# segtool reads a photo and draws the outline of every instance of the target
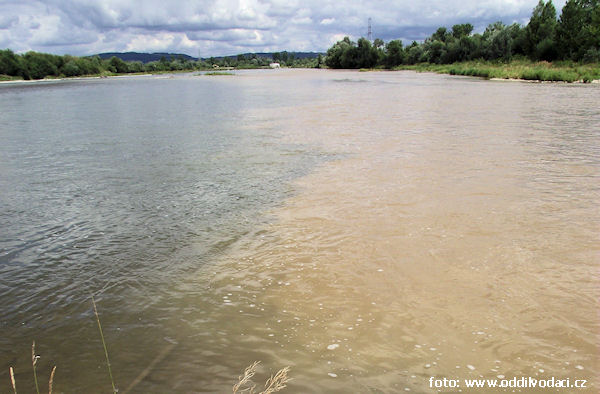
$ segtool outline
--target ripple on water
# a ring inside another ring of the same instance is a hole
[[[90,82],[0,93],[0,122],[10,128],[0,150],[3,160],[0,255],[0,296],[4,330],[2,363],[25,371],[30,337],[40,342],[44,362],[59,361],[70,390],[84,392],[107,383],[97,375],[98,349],[88,295],[95,292],[111,354],[120,382],[132,381],[169,346],[176,346],[138,387],[141,392],[226,391],[248,364],[261,359],[257,382],[286,365],[292,365],[291,392],[429,391],[427,376],[558,376],[595,379],[598,300],[594,298],[596,273],[597,193],[592,176],[598,167],[598,112],[580,109],[600,101],[596,90],[553,85],[509,84],[408,73],[350,74],[318,71],[241,75],[235,82],[186,77]]]

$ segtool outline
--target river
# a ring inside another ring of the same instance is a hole
[[[174,75],[8,84],[0,85],[0,323],[0,369],[14,368],[19,392],[32,391],[31,342],[36,340],[38,378],[46,388],[51,368],[55,365],[54,392],[111,392],[111,384],[90,296],[95,297],[118,392],[160,393],[229,392],[246,366],[261,360],[255,379],[259,385],[280,368],[291,366],[287,393],[436,392],[429,379],[519,378],[587,380],[586,392],[597,392],[600,382],[599,213],[600,191],[600,89],[595,85],[507,82],[409,72],[364,72],[317,70],[237,71],[234,76]],[[11,390],[6,378],[1,392]]]

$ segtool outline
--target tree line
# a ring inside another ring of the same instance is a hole
[[[516,57],[525,57],[535,61],[567,60],[592,63],[600,61],[600,0],[568,0],[562,9],[561,15],[557,18],[557,12],[551,0],[546,2],[541,0],[533,10],[529,23],[525,27],[518,24],[506,25],[501,22],[496,22],[489,25],[482,34],[473,34],[474,27],[469,23],[453,25],[450,30],[445,27],[440,27],[422,43],[413,42],[405,48],[401,40],[390,41],[386,44],[380,39],[375,39],[373,43],[362,37],[356,43],[346,37],[329,48],[325,62],[329,68],[369,68],[381,66],[389,68],[405,64],[429,63],[438,64],[447,64],[478,59],[507,62]]]
[[[47,77],[72,77],[88,75],[153,72],[162,71],[191,70],[198,68],[197,62],[176,58],[167,59],[163,57],[160,61],[144,63],[138,61],[132,62],[126,62],[119,58],[114,56],[108,59],[102,59],[98,56],[78,57],[67,55],[62,56],[31,51],[21,55],[14,53],[11,49],[0,50],[0,74],[27,79],[41,79]]]
[[[24,54],[16,54],[10,49],[0,50],[0,74],[27,80],[49,77],[71,77],[91,75],[105,75],[131,73],[147,73],[204,70],[212,69],[216,66],[223,67],[243,68],[248,69],[266,67],[275,59],[254,55],[239,55],[232,57],[201,59],[196,61],[177,57],[163,57],[158,61],[143,63],[139,61],[125,61],[115,56],[108,59],[102,59],[98,56],[80,57],[65,55],[61,56],[31,51]],[[321,57],[299,59],[295,57],[293,53],[282,52],[273,54],[274,58],[285,66],[294,67],[315,67],[322,62]]]

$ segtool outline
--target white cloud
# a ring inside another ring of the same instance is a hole
[[[165,48],[172,47],[175,40],[175,33],[164,33],[160,32],[150,36],[141,34],[137,35],[133,35],[129,39],[129,41],[126,46],[126,51],[158,52]]]
[[[30,50],[81,55],[96,53],[100,51],[156,51],[181,52],[196,56],[215,56],[254,51],[305,50],[325,51],[336,40],[347,35],[354,39],[367,34],[367,19],[372,18],[373,36],[388,40],[400,38],[408,40],[421,39],[431,34],[437,27],[469,22],[481,29],[491,22],[501,20],[507,23],[526,22],[538,0],[438,0],[420,1],[408,0],[360,2],[345,0],[180,0],[176,1],[154,0],[0,0],[0,44],[19,52]],[[565,0],[554,2],[559,13]]]

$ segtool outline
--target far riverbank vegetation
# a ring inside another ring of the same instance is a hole
[[[473,34],[473,25],[469,23],[453,25],[451,29],[442,26],[420,44],[415,41],[405,48],[401,40],[393,40],[386,43],[380,39],[375,39],[372,43],[364,37],[353,43],[348,36],[333,45],[327,52],[325,63],[329,68],[358,69],[407,69],[492,78],[512,78],[548,81],[578,81],[589,82],[600,77],[600,0],[567,0],[559,17],[552,2],[540,0],[533,10],[529,23],[524,27],[518,24],[506,25],[499,21],[489,25],[482,34]]]
[[[193,60],[187,59],[182,56],[163,56],[160,60],[143,63],[139,61],[125,61],[115,55],[108,59],[103,59],[98,56],[79,57],[68,55],[61,56],[31,51],[24,54],[16,54],[10,49],[0,50],[0,80],[25,80],[51,78],[94,76],[107,76],[125,74],[169,73],[191,71],[209,71],[224,69],[248,69],[269,68],[270,63],[276,62],[285,67],[320,67],[323,63],[322,55],[316,53],[314,57],[307,57],[299,58],[292,52],[283,51],[273,53],[268,57],[251,54],[226,57]]]
[[[362,37],[356,43],[347,36],[330,47],[325,56],[316,53],[311,57],[298,57],[292,52],[275,52],[266,56],[253,54],[195,60],[181,56],[171,56],[145,63],[138,61],[125,61],[115,56],[105,60],[98,56],[78,57],[67,55],[61,56],[30,51],[24,54],[16,54],[9,49],[0,50],[0,80],[37,79],[88,76],[105,76],[123,74],[166,73],[190,71],[267,68],[274,62],[284,67],[351,69],[414,70],[491,78],[518,79],[544,81],[589,82],[600,79],[600,0],[567,0],[559,17],[552,1],[539,0],[526,27],[516,23],[506,25],[500,21],[488,25],[484,32],[473,34],[474,27],[471,23],[457,24],[450,28],[440,27],[421,43],[414,41],[406,47],[401,40],[384,41],[378,38],[372,42]]]

